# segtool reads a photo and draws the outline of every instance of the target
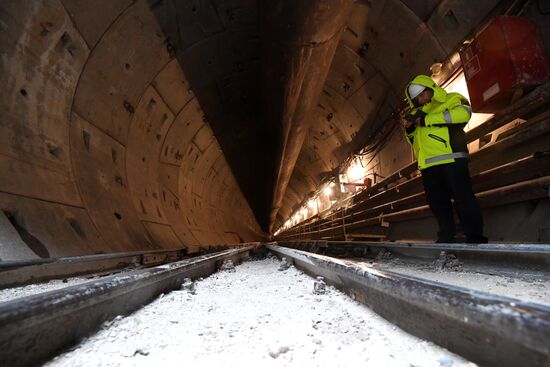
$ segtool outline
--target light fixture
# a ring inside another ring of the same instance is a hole
[[[346,171],[347,179],[348,177],[349,182],[354,182],[364,178],[366,174],[366,171],[359,160],[354,160],[350,165]]]
[[[459,93],[469,99],[469,94],[465,77],[463,71],[455,79],[448,84],[443,87],[448,93],[453,92]],[[469,122],[465,127],[465,131],[468,131],[486,121],[493,116],[493,114],[481,113],[473,113],[471,118]]]

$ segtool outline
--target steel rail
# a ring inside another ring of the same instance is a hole
[[[347,257],[358,256],[375,257],[381,249],[388,250],[395,254],[411,257],[436,259],[442,251],[455,254],[461,259],[465,259],[486,262],[492,262],[499,265],[511,264],[516,265],[524,264],[545,266],[550,265],[550,244],[499,244],[495,243],[485,244],[475,244],[455,243],[443,244],[408,242],[352,241],[277,241],[279,245],[295,249],[337,257],[343,256]]]
[[[192,254],[188,254],[186,247],[176,249],[164,249],[88,255],[9,261],[0,261],[0,289],[30,284],[50,280],[102,272],[115,271],[132,266],[149,267],[204,254],[205,252]],[[238,246],[246,246],[254,243],[243,243]],[[222,249],[212,248],[209,253]]]
[[[123,314],[128,314],[154,299],[157,295],[180,287],[185,278],[195,278],[207,276],[216,271],[223,260],[230,259],[237,263],[247,256],[253,246],[248,246],[237,249],[232,249],[154,267],[112,276],[62,289],[22,298],[0,304],[0,366],[22,366],[38,364],[48,359],[56,353],[97,329],[102,322]]]
[[[550,307],[521,301],[511,298],[492,295],[487,293],[425,280],[392,272],[375,270],[351,262],[273,245],[267,245],[268,249],[280,257],[285,257],[298,268],[313,276],[323,276],[327,282],[346,292],[354,299],[367,305],[377,313],[406,331],[419,337],[427,339],[474,362],[488,366],[547,366],[550,360]]]
[[[0,262],[0,289],[35,283],[49,280],[121,269],[130,266],[153,266],[169,261],[181,260],[186,254],[186,249],[173,249],[171,250],[153,250],[116,253],[51,258],[26,260],[6,261]]]

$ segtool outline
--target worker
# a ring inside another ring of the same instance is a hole
[[[454,220],[452,198],[468,244],[469,243],[487,243],[488,239],[483,234],[483,220],[478,201],[473,192],[468,166],[468,152],[464,129],[471,117],[472,111],[468,100],[459,93],[448,93],[440,87],[427,75],[418,75],[406,86],[405,95],[411,110],[399,120],[405,129],[408,141],[412,144],[421,174],[427,202],[438,223],[437,243],[455,243],[456,228]]]

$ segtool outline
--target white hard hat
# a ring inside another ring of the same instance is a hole
[[[410,84],[408,88],[408,92],[411,99],[413,99],[415,98],[426,89],[426,87],[421,85],[415,84]]]

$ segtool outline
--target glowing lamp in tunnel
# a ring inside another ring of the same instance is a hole
[[[443,86],[448,93],[452,92],[459,93],[469,99],[469,94],[465,77],[463,72],[448,84],[449,85]],[[475,127],[488,120],[494,114],[480,113],[473,113],[471,118],[469,122],[465,128],[465,132]]]
[[[308,201],[308,205],[311,210],[314,210],[317,206],[316,200],[315,199],[311,199]]]
[[[326,186],[323,191],[324,195],[329,196],[332,194],[332,187],[330,186]]]
[[[357,161],[354,161],[348,168],[346,173],[349,180],[349,182],[354,182],[360,180],[364,178],[366,174],[366,171],[364,167],[362,167],[361,163]]]

